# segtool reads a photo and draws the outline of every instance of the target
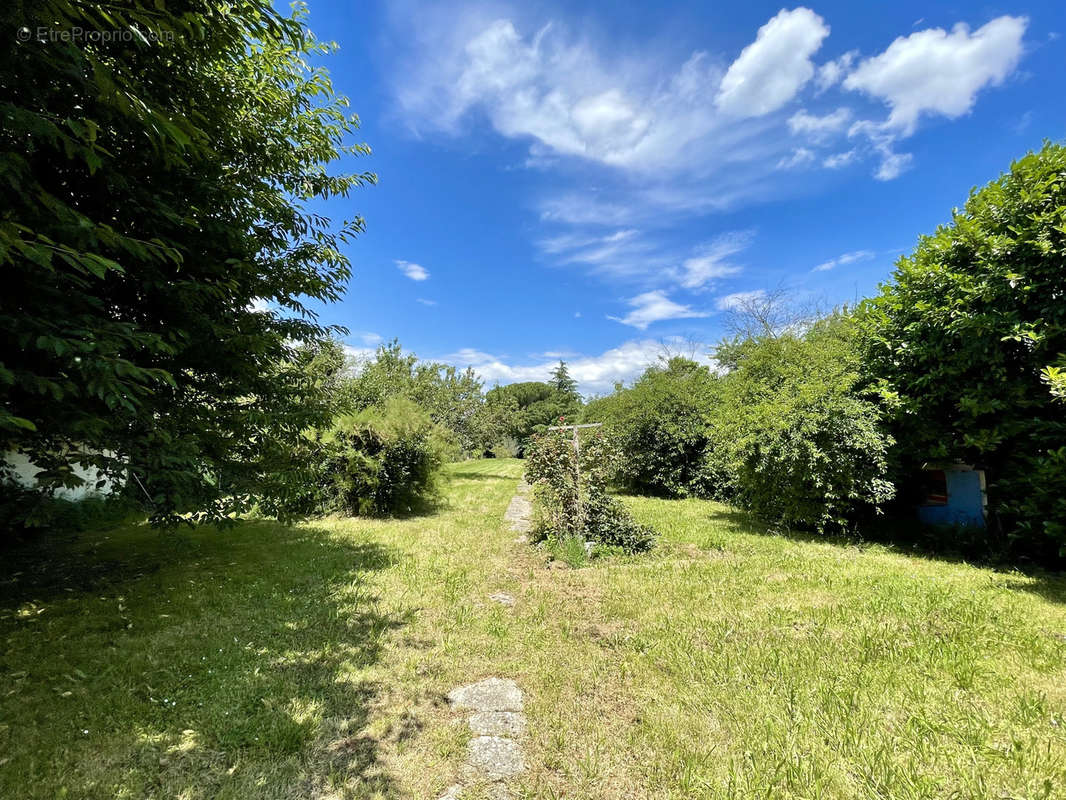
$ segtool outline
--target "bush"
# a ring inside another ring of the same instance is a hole
[[[427,412],[406,398],[397,396],[386,399],[383,405],[337,418],[333,428],[320,439],[323,457],[317,470],[319,491],[317,498],[319,510],[359,515],[384,515],[408,512],[430,505],[438,498],[439,475],[447,454],[446,440]]]
[[[720,346],[720,359],[736,367],[722,380],[720,401],[715,407],[708,470],[723,477],[725,498],[780,524],[825,532],[850,528],[856,519],[872,514],[893,496],[894,488],[887,478],[887,454],[891,439],[883,432],[881,407],[868,395],[860,375],[853,320],[838,314],[815,324],[808,332],[760,336]]]
[[[581,480],[579,488],[576,478],[575,457],[571,435],[561,431],[549,431],[533,437],[527,452],[526,478],[533,485],[536,514],[534,539],[559,542],[571,539],[586,540],[601,546],[621,549],[627,552],[640,552],[650,549],[655,544],[655,533],[651,528],[638,524],[619,500],[607,493],[607,479],[617,468],[617,454],[606,435],[598,431],[586,434],[581,444]]]
[[[633,386],[592,402],[586,408],[584,419],[603,422],[616,447],[624,455],[619,461],[615,481],[630,491],[670,496],[708,496],[714,487],[713,475],[707,468],[707,454],[712,406],[717,380],[707,367],[685,358],[673,358],[663,366],[649,368]]]
[[[1004,531],[1027,539],[1037,551],[1055,543],[1066,551],[1066,508],[1059,450],[1066,439],[1066,407],[1055,393],[1063,391],[1061,361],[1066,350],[1066,294],[1063,290],[1063,264],[1066,257],[1066,147],[1047,143],[1039,153],[1031,153],[1012,164],[1010,172],[971,194],[963,209],[954,211],[951,223],[920,239],[913,255],[900,259],[891,280],[862,308],[869,367],[899,409],[893,421],[900,465],[914,469],[926,461],[957,461],[975,465],[987,471],[989,510]]]

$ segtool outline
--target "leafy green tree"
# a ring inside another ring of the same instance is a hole
[[[302,431],[329,413],[318,386],[308,374],[300,345],[314,349],[331,331],[316,320],[311,302],[337,300],[350,274],[341,246],[364,227],[360,217],[334,225],[311,210],[309,204],[375,181],[373,174],[330,173],[331,161],[369,152],[365,145],[346,143],[358,125],[322,70],[308,65],[331,48],[315,39],[303,24],[304,11],[282,17],[267,0],[89,3],[74,0],[5,3],[1,27],[10,33],[24,25],[32,33],[27,42],[11,39],[0,54],[0,243],[4,285],[0,298],[0,424],[4,452],[19,450],[40,466],[43,486],[75,485],[74,464],[91,465],[123,481],[129,475],[149,498],[154,521],[173,522],[182,511],[217,520],[256,504],[267,513],[281,512],[295,476],[290,454]],[[75,30],[110,32],[107,36],[73,38]],[[38,27],[61,35],[54,38],[38,39]]]
[[[869,371],[882,379],[884,395],[895,406],[894,431],[899,443],[897,455],[905,472],[929,461],[961,461],[987,469],[990,507],[998,526],[1033,543],[1053,541],[1066,546],[1066,408],[1054,395],[1063,389],[1059,370],[1066,348],[1066,147],[1050,143],[1013,163],[1009,172],[971,194],[963,209],[953,211],[952,222],[921,238],[912,255],[900,259],[891,280],[863,307]]]
[[[461,370],[445,363],[420,361],[414,353],[405,353],[398,340],[379,346],[374,357],[360,367],[348,390],[355,409],[364,409],[380,405],[390,397],[402,396],[411,400],[427,411],[434,422],[452,433],[462,454],[469,455],[480,452],[477,415],[483,403],[482,383],[472,368]]]
[[[517,406],[509,422],[498,434],[489,434],[489,441],[494,442],[501,436],[507,436],[517,441],[520,453],[524,451],[534,433],[543,432],[547,427],[568,420],[574,421],[581,409],[581,401],[575,390],[571,393],[561,392],[555,383],[532,381],[495,387],[486,393],[486,405],[491,408],[501,404],[513,404]],[[564,364],[564,379],[570,380],[566,374]]]
[[[593,400],[584,408],[583,419],[603,423],[621,453],[616,479],[630,491],[671,496],[706,496],[713,491],[713,476],[707,471],[707,453],[717,380],[707,367],[684,357],[675,357],[664,363],[651,367],[629,388],[619,388],[611,395]]]

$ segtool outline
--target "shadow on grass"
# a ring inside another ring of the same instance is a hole
[[[381,762],[378,740],[366,732],[371,705],[382,688],[367,675],[392,632],[410,621],[414,609],[384,610],[373,588],[372,575],[394,563],[394,554],[377,543],[355,541],[318,526],[289,528],[267,523],[247,523],[225,531],[207,529],[168,535],[137,526],[45,542],[9,554],[0,570],[0,638],[6,642],[0,660],[10,691],[0,698],[0,716],[7,725],[0,738],[7,762],[0,774],[0,796],[45,797],[181,796],[190,798],[311,795],[354,786],[369,796],[392,797],[399,790]]]

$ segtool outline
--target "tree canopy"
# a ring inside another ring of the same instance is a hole
[[[914,252],[901,260],[879,295],[863,305],[867,338],[867,370],[881,380],[883,393],[894,409],[893,426],[902,465],[913,468],[925,462],[961,461],[983,467],[988,472],[990,508],[1003,530],[1066,542],[1066,410],[1056,395],[1055,377],[1066,352],[1066,147],[1051,143],[1013,163],[1009,172],[971,194],[963,209],[953,211],[952,222],[921,238]]]
[[[72,466],[83,463],[117,476],[132,475],[149,497],[154,520],[167,523],[186,510],[216,520],[257,503],[268,513],[284,506],[290,444],[322,411],[317,387],[301,364],[332,331],[317,321],[312,302],[337,300],[351,273],[341,246],[364,227],[360,217],[335,224],[310,210],[310,201],[341,195],[376,179],[371,173],[332,173],[327,167],[344,155],[366,155],[368,147],[348,142],[358,123],[323,71],[308,64],[330,49],[306,30],[302,9],[284,17],[266,0],[155,2],[144,0],[108,6],[61,0],[5,6],[5,30],[24,25],[35,34],[0,51],[0,178],[7,187],[0,200],[0,258],[6,281],[0,300],[0,426],[6,451],[19,450],[40,466],[43,486],[78,483]],[[38,30],[113,30],[129,36],[37,40]]]

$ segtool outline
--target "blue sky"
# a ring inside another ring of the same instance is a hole
[[[309,0],[311,30],[341,47],[324,62],[362,120],[362,135],[374,152],[357,166],[378,172],[380,185],[326,203],[319,209],[335,219],[363,214],[369,230],[348,248],[355,273],[344,300],[323,310],[323,320],[350,328],[348,343],[356,352],[394,337],[421,356],[474,366],[488,383],[541,379],[562,356],[586,393],[607,391],[616,380],[630,380],[667,347],[684,350],[681,340],[714,343],[722,333],[724,316],[738,295],[783,287],[799,297],[834,304],[873,293],[898,257],[963,203],[970,188],[992,179],[1017,156],[1065,133],[1066,7],[1060,0],[1021,3],[829,2],[783,8],[776,3],[474,4],[351,3],[340,0]]]

